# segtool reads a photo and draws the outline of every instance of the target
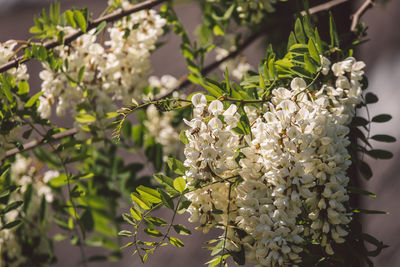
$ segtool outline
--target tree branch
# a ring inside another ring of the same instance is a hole
[[[266,31],[261,31],[255,33],[251,35],[246,39],[242,41],[239,47],[234,51],[228,54],[228,55],[221,59],[210,64],[203,68],[201,72],[201,74],[205,76],[224,62],[237,56],[251,44],[256,40],[263,35],[267,33]],[[170,95],[174,92],[179,90],[187,86],[191,83],[187,78],[188,74],[183,75],[179,80],[179,85],[175,88],[163,94],[158,96],[155,100],[159,100],[166,97]]]
[[[108,23],[109,22],[113,22],[133,13],[138,12],[145,9],[149,9],[153,7],[167,1],[165,0],[149,0],[142,3],[137,4],[127,9],[114,12],[96,19],[88,23],[87,30],[88,31],[95,28],[104,21]],[[24,56],[21,56],[5,64],[0,66],[0,74],[12,68],[17,67],[22,63],[29,61],[31,59],[24,58]],[[79,37],[85,33],[79,30],[65,37],[64,44],[68,44],[75,40]],[[51,49],[63,44],[57,41],[48,41],[43,46],[47,49]]]
[[[241,43],[243,44],[237,49],[229,54],[225,57],[218,61],[216,61],[208,65],[202,70],[202,74],[206,75],[222,63],[229,59],[233,58],[243,51],[247,47],[259,37],[266,32],[259,32],[252,35]],[[17,148],[12,149],[6,152],[5,159],[23,151],[31,150],[32,149],[43,144],[44,138],[39,138],[35,140],[27,143],[23,145],[24,147],[21,151]],[[189,85],[190,81],[187,79],[188,75],[186,74],[179,79],[179,85],[175,89],[171,90],[164,94],[159,96],[152,101],[157,101],[162,99],[170,95],[175,91],[179,90]],[[55,141],[66,137],[75,135],[77,132],[77,128],[73,128],[60,133],[56,134],[52,136],[52,140]]]
[[[206,66],[202,71],[202,75],[206,75],[227,60],[236,57],[252,43],[268,31],[264,30],[253,34],[241,42],[243,43],[234,51],[229,54],[225,57]],[[93,28],[103,21],[110,22],[122,18],[122,17],[141,10],[152,7],[167,0],[156,0],[144,2],[126,10],[116,12],[100,18],[94,21],[90,25],[97,23]],[[16,148],[6,152],[6,158],[10,157],[22,151],[27,151],[43,144],[43,138],[39,138],[24,145],[24,149],[20,150]],[[348,1],[349,0],[333,0],[333,1],[314,7],[309,10],[309,14],[313,14],[330,9],[332,7]],[[176,88],[169,91],[164,94],[160,95],[153,100],[157,101],[170,95],[174,92],[179,90],[189,85],[191,81],[187,80],[188,74],[184,74],[179,80],[179,84]],[[357,22],[360,18],[374,3],[372,0],[366,0],[364,4],[357,11],[352,17],[353,21],[357,26]],[[65,137],[72,136],[77,133],[77,129],[73,128],[52,136],[53,141],[56,141]],[[0,73],[3,72],[6,65],[12,63],[10,62],[0,67]],[[84,33],[79,31],[73,35],[78,34],[75,39]],[[58,45],[57,41],[50,44],[54,47]],[[72,34],[65,39],[72,38]],[[70,42],[74,39],[71,39]],[[8,68],[14,67],[12,66]]]
[[[372,0],[365,0],[363,4],[351,17],[352,21],[351,30],[353,32],[355,32],[357,26],[361,18],[365,13],[367,10],[375,6],[375,2]]]
[[[350,0],[334,0],[329,2],[310,8],[308,11],[309,14],[311,15],[322,11],[326,11],[330,9],[335,6],[339,5],[348,1]],[[307,15],[307,13],[306,11],[302,11],[301,14],[303,16]]]
[[[12,156],[18,153],[32,149],[40,145],[44,144],[45,138],[41,137],[34,140],[23,145],[24,149],[20,150],[17,148],[12,149],[6,152],[6,154],[5,158],[11,157]],[[60,133],[54,134],[51,141],[52,142],[59,140],[65,137],[71,136],[77,133],[77,129],[73,128],[67,130]]]

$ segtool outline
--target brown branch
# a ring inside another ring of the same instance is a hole
[[[373,0],[365,0],[363,4],[351,17],[352,21],[351,30],[353,32],[355,32],[356,29],[360,19],[364,15],[367,10],[375,6],[375,4]]]
[[[323,11],[326,11],[330,9],[335,6],[339,5],[348,1],[350,0],[334,0],[311,8],[308,10],[308,14],[312,15],[313,14]],[[301,14],[303,16],[307,15],[307,12],[306,11],[302,11]]]
[[[256,40],[263,35],[267,33],[267,31],[261,31],[253,34],[246,39],[242,41],[239,47],[234,51],[230,53],[226,56],[223,58],[208,65],[202,69],[201,73],[202,75],[206,75],[208,74],[222,63],[237,56],[251,44]],[[185,74],[178,80],[180,81],[179,85],[175,88],[163,94],[158,96],[155,100],[158,100],[166,97],[170,95],[174,92],[179,90],[187,86],[191,83],[187,78],[189,74]]]
[[[34,140],[23,145],[23,149],[21,150],[17,148],[12,149],[6,152],[6,154],[5,158],[11,157],[12,156],[18,153],[32,149],[40,145],[45,144],[44,142],[45,138],[41,137]],[[51,140],[49,142],[53,142],[61,139],[65,137],[71,136],[77,133],[77,129],[73,128],[53,135]]]
[[[250,36],[250,37],[243,41],[242,45],[237,49],[229,54],[225,57],[218,61],[216,61],[208,65],[202,70],[202,74],[206,75],[225,61],[229,59],[233,58],[239,54],[247,47],[259,37],[264,33],[257,33]],[[20,152],[30,150],[34,148],[43,144],[44,138],[42,137],[27,143],[23,145],[24,147],[21,151],[17,148],[12,149],[6,152],[6,158],[10,157]],[[187,74],[182,76],[179,80],[179,86],[176,88],[156,98],[154,101],[157,101],[168,96],[174,92],[183,88],[189,85],[190,81],[187,79],[188,75]],[[57,134],[52,136],[52,141],[56,141],[66,137],[75,135],[77,132],[77,128],[73,128]]]
[[[104,21],[108,23],[109,22],[113,22],[133,13],[146,9],[149,9],[153,7],[166,1],[167,0],[149,0],[142,3],[133,6],[127,9],[114,12],[96,19],[88,23],[87,30],[88,31],[95,28]],[[16,67],[20,64],[31,60],[23,57],[25,56],[21,56],[5,64],[0,66],[0,74],[12,68]],[[80,36],[84,34],[84,31],[79,30],[65,37],[64,44],[68,44],[75,40]],[[57,41],[48,41],[43,46],[47,49],[51,49],[63,44]]]
[[[253,34],[246,39],[242,41],[241,45],[234,51],[229,54],[225,57],[206,66],[202,71],[202,75],[206,75],[216,68],[222,63],[238,55],[251,44],[260,37],[268,32],[264,30]],[[154,6],[165,1],[166,0],[160,0],[156,1],[150,1],[144,2],[131,8],[115,14],[113,13],[98,19],[93,22],[98,24],[106,20],[100,20],[105,18],[109,21],[117,20],[117,19],[135,12],[149,7],[143,7],[145,4]],[[45,143],[43,143],[44,138],[40,138],[24,145],[24,149],[20,150],[16,148],[6,152],[6,158],[16,154],[20,152],[32,149]],[[175,89],[171,90],[166,93],[155,98],[156,101],[166,97],[179,90],[187,86],[191,83],[187,78],[189,74],[184,74],[179,80],[179,85]],[[323,11],[349,0],[336,0],[311,8],[309,12],[313,14]],[[52,136],[52,141],[56,141],[65,137],[72,136],[77,133],[77,129],[73,128]],[[357,20],[368,8],[368,7],[359,8]],[[0,72],[5,71],[1,69],[6,65],[0,66]],[[58,43],[56,42],[52,42],[54,48]],[[76,34],[83,34],[80,30]],[[132,11],[135,7],[137,11]],[[367,2],[372,2],[371,0],[367,0]],[[73,38],[68,36],[67,38]],[[118,16],[118,18],[113,17]]]

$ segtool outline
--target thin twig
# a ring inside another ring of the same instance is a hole
[[[223,258],[225,254],[224,255],[226,248],[226,243],[229,227],[229,222],[230,218],[229,217],[230,213],[231,197],[232,185],[234,184],[231,182],[229,182],[228,200],[227,211],[227,221],[226,223],[224,236],[222,249],[220,258],[220,262],[219,266],[222,267],[224,260]]]
[[[70,178],[70,174],[69,174],[65,163],[63,159],[59,153],[55,153],[56,155],[59,159],[62,166],[67,177],[68,185],[69,201],[71,202],[74,212],[74,225],[78,226],[78,223],[77,218],[79,219],[77,212],[77,209],[75,205],[71,196]],[[76,233],[79,240],[78,242],[83,262],[83,267],[87,267],[86,258],[84,248],[83,239],[80,234],[76,226],[74,229]],[[45,135],[45,134],[38,130],[32,122],[25,120],[26,123],[30,125],[32,129],[40,135],[43,140]],[[54,144],[49,143],[54,152],[57,149],[52,145]],[[83,231],[81,227],[82,234],[83,236]]]
[[[135,5],[130,8],[124,10],[120,10],[96,19],[88,23],[86,31],[96,28],[98,25],[104,21],[108,23],[118,20],[124,17],[133,13],[138,12],[145,9],[149,9],[157,5],[167,1],[168,0],[150,0],[139,4]],[[24,58],[24,56],[21,56],[1,66],[0,67],[0,74],[12,68],[17,67],[20,63],[26,62],[30,60],[29,58]],[[68,44],[75,40],[86,32],[79,30],[65,37],[63,45],[64,44]],[[58,41],[49,41],[42,46],[47,49],[51,49],[56,47],[62,44]]]
[[[10,157],[18,153],[32,149],[42,144],[45,144],[42,142],[46,139],[44,137],[40,137],[36,139],[23,145],[23,149],[21,150],[17,148],[12,149],[6,152],[6,158]],[[71,136],[77,133],[77,129],[73,128],[53,135],[50,141],[51,142],[56,141],[65,137]]]
[[[243,41],[241,46],[237,49],[229,54],[225,57],[208,65],[203,69],[202,74],[206,75],[216,68],[222,63],[229,59],[233,58],[239,54],[247,47],[264,33],[259,32],[250,36],[249,38]],[[191,82],[187,79],[188,75],[187,74],[182,76],[179,80],[179,85],[175,88],[162,95],[158,96],[155,100],[150,103],[143,103],[139,105],[144,107],[154,102],[162,99],[170,95],[174,92],[179,90],[189,85]],[[10,157],[20,152],[30,150],[42,144],[44,139],[39,137],[38,139],[30,142],[24,145],[24,147],[21,151],[17,148],[12,149],[6,152],[6,158]],[[77,131],[76,127],[68,130],[61,133],[56,134],[52,136],[52,140],[56,141],[65,137],[76,135]]]
[[[230,53],[225,57],[208,65],[202,69],[201,74],[204,76],[208,74],[217,67],[224,62],[237,56],[251,44],[258,39],[258,38],[267,33],[267,31],[263,30],[265,31],[260,31],[253,34],[246,39],[241,41],[242,42],[238,48],[234,51]],[[158,96],[155,100],[158,100],[166,97],[171,95],[172,93],[181,89],[187,86],[191,83],[187,78],[188,74],[183,75],[179,80],[180,81],[179,86],[163,94]]]
[[[97,23],[96,26],[103,21],[107,21],[108,22],[116,20],[122,17],[141,10],[152,7],[167,0],[159,0],[157,1],[147,1],[137,5],[129,9],[117,12],[100,18],[89,24],[89,28],[93,23]],[[202,70],[202,74],[206,75],[216,68],[222,63],[236,56],[261,36],[267,32],[265,31],[261,31],[252,35],[247,39],[234,51],[225,57],[208,65]],[[185,87],[191,83],[187,78],[189,76],[186,74],[179,79],[179,85],[175,88],[155,98],[154,100],[160,100]],[[309,10],[310,15],[323,11],[349,0],[335,0],[330,2],[314,7]],[[51,138],[55,141],[68,136],[71,136],[77,133],[77,129],[73,128],[58,134],[56,134]],[[361,17],[370,6],[371,0],[367,0],[369,6],[365,7],[365,3],[353,16],[353,22]],[[42,144],[43,138],[25,144],[23,151],[32,149]],[[17,59],[0,67],[0,73],[16,66],[9,64],[14,64]],[[74,40],[72,39],[75,35],[75,39],[83,34],[83,32],[79,31],[78,32],[66,37],[65,42],[69,41],[70,42]],[[21,152],[22,151],[16,148],[6,152],[6,158]],[[51,44],[53,48],[59,44],[56,42],[52,42],[44,45],[48,50]]]
[[[375,4],[373,0],[365,0],[363,4],[351,17],[352,21],[351,30],[353,32],[355,32],[356,29],[360,19],[364,15],[367,10],[375,6]]]
[[[323,11],[326,11],[330,9],[335,6],[339,5],[348,1],[350,0],[334,0],[311,8],[308,10],[308,14],[312,15],[313,14]],[[301,12],[302,17],[307,15],[307,10],[306,12],[305,10]]]

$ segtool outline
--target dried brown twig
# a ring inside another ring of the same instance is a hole
[[[351,30],[353,33],[356,29],[360,19],[364,15],[367,10],[375,6],[375,2],[372,0],[365,0],[363,4],[360,7],[351,17],[352,21]]]

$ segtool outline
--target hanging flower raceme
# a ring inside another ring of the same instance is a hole
[[[332,65],[332,74],[329,70],[330,61],[322,57],[324,63],[322,74],[334,77],[334,83],[322,84],[319,90],[310,94],[305,80],[296,77],[291,81],[290,90],[282,87],[274,89],[269,102],[258,108],[253,107],[246,110],[251,112],[250,126],[251,134],[240,136],[235,132],[239,118],[236,105],[231,104],[226,110],[222,102],[215,100],[208,104],[204,94],[193,95],[194,119],[185,122],[191,128],[185,132],[189,141],[185,148],[186,180],[193,185],[206,185],[187,195],[192,203],[188,210],[191,214],[190,221],[200,221],[202,228],[207,229],[215,225],[229,225],[227,244],[236,244],[226,248],[233,251],[244,246],[248,260],[259,266],[297,266],[301,261],[300,253],[306,239],[311,239],[325,248],[326,253],[330,255],[334,253],[332,243],[343,243],[348,233],[347,226],[352,219],[348,206],[347,186],[350,180],[346,173],[351,163],[347,148],[350,143],[348,136],[350,123],[355,114],[355,106],[361,102],[361,87],[360,82],[365,64],[350,57]],[[241,177],[237,186],[231,186],[229,178]],[[234,229],[244,231],[248,236],[239,238]]]
[[[43,118],[49,118],[54,104],[57,115],[61,116],[72,107],[78,107],[78,112],[84,110],[89,113],[94,113],[97,125],[101,128],[108,124],[107,113],[114,111],[118,108],[114,104],[115,99],[121,101],[125,104],[131,103],[132,98],[141,98],[143,89],[148,85],[148,77],[152,72],[149,59],[151,51],[155,49],[156,40],[163,32],[162,26],[167,22],[153,10],[144,10],[126,17],[116,22],[108,29],[109,35],[109,40],[103,43],[98,42],[95,30],[90,31],[77,39],[67,46],[59,46],[54,50],[58,57],[63,60],[64,64],[61,69],[54,70],[47,64],[43,65],[45,69],[40,74],[42,81],[42,89],[44,93],[40,100],[39,112]],[[67,34],[74,30],[69,27],[61,28]]]

